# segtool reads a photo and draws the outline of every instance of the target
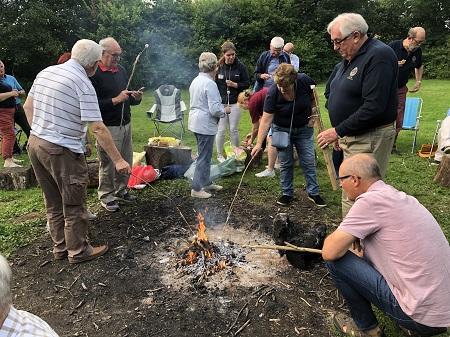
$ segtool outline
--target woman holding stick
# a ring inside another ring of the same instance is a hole
[[[15,159],[13,157],[13,151],[15,140],[14,127],[15,97],[19,97],[19,93],[17,90],[13,90],[11,86],[0,82],[0,131],[2,138],[2,156],[4,160],[4,167],[22,167],[21,165],[17,164]]]
[[[209,52],[205,52],[200,55],[198,65],[200,73],[192,82],[189,89],[190,97],[190,108],[188,124],[189,130],[193,132],[197,142],[198,152],[198,156],[193,178],[191,194],[192,197],[204,199],[211,197],[210,191],[217,191],[222,189],[222,186],[216,185],[211,182],[210,175],[210,167],[213,150],[214,139],[218,129],[219,120],[231,112],[230,107],[223,107],[219,91],[214,81],[218,66],[217,58],[215,54]]]
[[[294,189],[293,181],[294,177],[294,168],[293,147],[295,146],[306,182],[306,191],[309,199],[319,207],[327,206],[319,194],[319,188],[317,180],[313,135],[314,131],[311,119],[312,113],[315,103],[310,85],[315,83],[307,74],[298,74],[291,64],[280,64],[274,75],[274,83],[269,89],[265,102],[263,115],[261,119],[257,142],[252,151],[253,156],[259,151],[270,127],[272,125],[273,134],[272,141],[274,146],[274,136],[276,132],[287,132],[288,142],[287,147],[282,149],[278,148],[278,155],[280,162],[280,177],[282,194],[277,203],[283,206],[287,206],[293,201]]]
[[[225,41],[221,47],[222,56],[219,60],[219,67],[215,79],[221,96],[222,104],[231,108],[231,113],[225,118],[220,119],[216,138],[217,158],[219,162],[223,162],[225,159],[223,155],[224,150],[225,134],[228,128],[230,135],[231,145],[235,147],[239,146],[239,125],[241,114],[239,106],[237,103],[239,93],[249,87],[249,76],[245,65],[240,62],[236,55],[236,49],[234,44],[230,41]]]

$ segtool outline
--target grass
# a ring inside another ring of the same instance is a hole
[[[414,196],[424,205],[428,208],[440,224],[447,238],[450,239],[450,213],[447,208],[450,203],[450,190],[432,182],[437,166],[429,166],[428,161],[410,153],[411,149],[413,132],[402,131],[397,142],[397,146],[403,155],[391,155],[386,182]],[[34,240],[36,236],[45,231],[45,221],[43,200],[39,187],[23,191],[0,191],[0,252],[5,255],[9,255],[18,248]],[[425,143],[431,143],[436,127],[436,120],[444,118],[449,107],[447,95],[450,90],[450,80],[425,80],[422,84],[422,89],[413,96],[421,96],[424,102],[418,137],[418,145]],[[146,112],[152,105],[154,101],[152,92],[147,91],[140,106],[133,107],[132,116],[134,151],[141,152],[149,137],[155,136],[155,129],[152,122],[148,119]],[[322,195],[329,204],[328,211],[331,222],[338,224],[340,220],[340,191],[332,191],[322,156],[319,155],[318,168],[319,182]],[[257,185],[266,189],[268,193],[249,195],[250,200],[256,204],[269,202],[273,202],[280,190],[278,179],[257,180],[254,176],[255,171],[249,171],[243,181],[247,186]],[[180,193],[186,187],[186,194],[189,188],[187,182],[177,181],[157,181],[154,186],[162,191],[172,190]],[[248,112],[243,112],[240,127],[241,137],[251,130],[251,124]],[[220,181],[224,186],[234,188],[238,185],[241,175],[234,175]],[[386,325],[389,336],[402,336],[389,320],[381,316],[381,321]],[[94,211],[99,208],[95,190],[88,190],[89,205]],[[183,143],[192,147],[195,153],[195,141],[191,132],[187,131],[184,135]],[[299,169],[295,171],[295,185],[297,189],[304,185],[304,179]],[[329,127],[329,121],[324,104],[324,99],[321,99],[321,111],[325,125]],[[183,90],[182,97],[185,102],[189,103],[188,90]],[[319,98],[323,98],[324,84],[318,86]],[[26,154],[19,157],[29,162]],[[185,113],[185,123],[186,129],[188,113]]]

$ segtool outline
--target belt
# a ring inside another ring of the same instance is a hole
[[[383,125],[367,130],[368,132],[372,131],[386,128],[390,127],[394,127],[395,129],[395,122],[393,122]]]

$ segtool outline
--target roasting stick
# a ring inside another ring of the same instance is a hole
[[[146,185],[152,188],[156,193],[161,195],[163,196],[173,203],[178,211],[181,217],[187,225],[188,228],[192,235],[193,234],[194,234],[193,230],[192,230],[190,225],[185,217],[177,205],[176,206],[174,200],[167,195],[159,191],[154,187],[147,181],[142,178],[139,177],[132,173],[129,174],[139,181],[141,181]]]
[[[322,254],[322,250],[310,248],[300,247],[290,244],[286,246],[274,245],[243,245],[243,247],[248,248],[260,249],[281,250],[287,251],[304,252],[320,254]]]
[[[328,173],[333,190],[337,190],[338,186],[336,178],[336,173],[331,154],[328,146],[322,150]],[[311,90],[312,88],[315,103],[316,107],[317,115],[314,117],[317,117],[316,124],[319,133],[325,130],[321,116],[318,97],[315,85],[311,85]]]

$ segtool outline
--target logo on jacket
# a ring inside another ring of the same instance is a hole
[[[416,61],[416,56],[413,56],[412,58],[412,62],[415,63]]]
[[[355,76],[357,74],[358,70],[358,68],[356,67],[352,69],[348,77],[347,78],[347,79],[352,80],[353,80],[353,76]]]

